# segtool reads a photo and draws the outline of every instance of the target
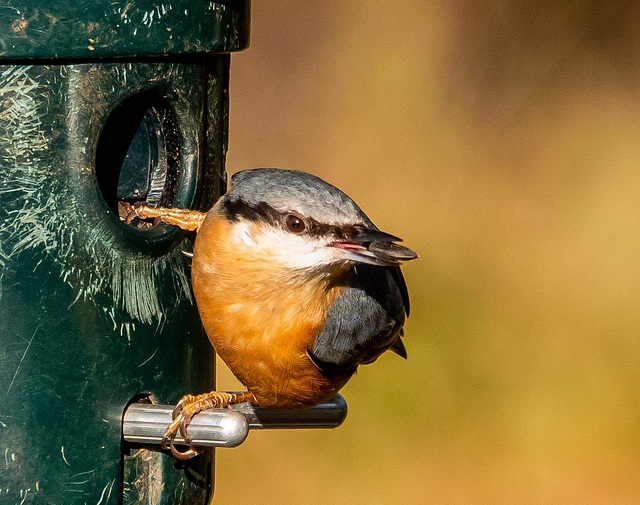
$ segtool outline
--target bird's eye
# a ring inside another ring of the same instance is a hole
[[[302,233],[305,229],[305,223],[302,219],[297,216],[293,215],[288,215],[286,219],[286,226],[289,231],[293,233]]]

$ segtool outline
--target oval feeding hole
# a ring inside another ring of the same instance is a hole
[[[150,93],[142,93],[129,98],[114,110],[104,127],[97,145],[95,165],[98,186],[106,203],[116,216],[118,215],[118,201],[124,201],[134,204],[140,201],[151,207],[170,207],[173,203],[176,195],[180,170],[180,145],[176,114],[168,102],[158,95]],[[154,225],[135,219],[131,225],[139,229],[149,228]]]

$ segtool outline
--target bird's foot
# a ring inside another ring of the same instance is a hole
[[[254,400],[252,393],[248,392],[240,393],[231,393],[212,391],[211,392],[199,395],[185,395],[176,405],[172,413],[173,421],[166,429],[160,446],[165,450],[169,449],[174,457],[181,460],[187,460],[197,455],[200,451],[196,448],[190,447],[185,451],[179,451],[173,444],[178,432],[188,445],[192,440],[188,437],[187,429],[193,417],[200,412],[208,409],[226,407],[235,404]]]
[[[118,213],[120,219],[130,225],[135,218],[143,220],[150,219],[154,219],[154,224],[161,222],[168,224],[173,225],[185,230],[192,231],[198,230],[206,217],[206,213],[188,209],[159,207],[155,208],[146,206],[143,202],[137,202],[133,205],[125,201],[118,201]]]
[[[145,214],[145,210],[150,208],[142,202],[135,202],[132,206],[132,204],[126,201],[120,200],[118,203],[118,213],[120,220],[125,222],[127,224],[131,224],[133,220],[137,218],[143,220],[148,218]]]

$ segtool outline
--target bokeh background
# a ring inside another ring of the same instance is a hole
[[[389,354],[361,370],[343,391],[351,409],[345,425],[333,431],[255,432],[241,448],[218,451],[216,503],[301,504],[640,504],[640,56],[640,4],[632,1],[410,0],[399,2],[360,0],[347,2],[260,0],[253,2],[251,48],[232,57],[229,171],[262,166],[303,169],[323,177],[352,196],[380,228],[403,237],[422,257],[404,267],[412,299],[412,314],[405,330],[409,361]],[[239,388],[222,364],[218,384],[223,388]]]

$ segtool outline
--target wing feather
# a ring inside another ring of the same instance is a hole
[[[350,270],[344,279],[344,283],[339,294],[329,308],[326,322],[316,338],[313,348],[309,350],[309,355],[325,374],[351,373],[361,364],[372,362],[387,349],[406,356],[401,338],[402,330],[408,310],[408,297],[406,284],[399,268],[364,265],[357,265]]]

